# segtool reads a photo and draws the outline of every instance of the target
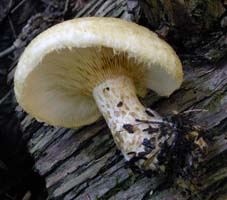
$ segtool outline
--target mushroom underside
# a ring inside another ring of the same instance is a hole
[[[66,127],[76,127],[89,124],[97,120],[101,115],[92,96],[93,89],[104,81],[114,77],[122,76],[123,75],[132,79],[136,88],[137,94],[142,95],[146,94],[146,88],[152,89],[159,93],[166,93],[176,88],[179,83],[164,70],[160,67],[155,65],[149,67],[144,63],[139,60],[139,58],[131,57],[125,52],[121,52],[107,47],[90,47],[86,48],[66,48],[51,52],[43,57],[42,61],[29,74],[26,79],[26,85],[22,85],[24,91],[19,100],[29,113],[36,117],[39,121],[44,121],[52,125]],[[16,83],[17,87],[21,87],[20,83]]]

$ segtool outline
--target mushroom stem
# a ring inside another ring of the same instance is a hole
[[[159,123],[143,123],[147,121],[152,122],[161,122],[162,118],[153,111],[144,107],[137,98],[136,91],[133,81],[129,77],[123,76],[119,76],[106,80],[94,88],[93,95],[100,111],[103,115],[110,129],[113,136],[115,142],[127,161],[131,161],[139,167],[143,169],[157,170],[157,155],[159,151],[158,138],[160,134]]]

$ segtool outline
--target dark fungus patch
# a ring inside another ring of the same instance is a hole
[[[123,106],[123,102],[121,100],[117,105],[117,107],[122,107]]]
[[[143,123],[148,125],[148,127],[142,131],[153,133],[159,131],[159,136],[157,139],[159,143],[158,145],[160,149],[157,155],[157,161],[158,159],[157,168],[162,167],[160,166],[165,166],[165,174],[172,177],[180,177],[184,180],[191,180],[193,177],[193,170],[204,160],[200,158],[202,158],[205,152],[198,141],[199,138],[204,138],[204,131],[196,124],[196,122],[192,121],[192,117],[188,114],[184,113],[179,113],[165,117],[160,121],[144,120],[136,119],[137,122]],[[130,164],[136,163],[139,160],[144,157],[149,153],[155,148],[154,143],[151,139],[144,138],[142,145],[144,145],[145,153],[142,152],[140,156],[138,155],[134,157],[130,160]],[[152,124],[157,124],[159,128],[157,129],[152,128]],[[192,136],[191,132],[198,132],[198,135],[194,137]],[[203,147],[205,143],[206,145],[206,140],[202,140]],[[143,172],[147,172],[144,169]]]
[[[133,126],[134,125],[128,124],[124,124],[123,127],[128,133],[134,133]]]
[[[151,141],[149,139],[145,138],[144,139],[142,143],[145,147],[152,149],[156,148],[155,147],[155,145],[151,143]]]
[[[145,111],[146,114],[152,117],[155,117],[153,113],[147,109]]]
[[[149,125],[148,128],[144,129],[143,128],[143,132],[148,132],[150,134],[157,133],[159,130],[159,128],[154,128]]]

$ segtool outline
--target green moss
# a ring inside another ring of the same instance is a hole
[[[202,26],[201,28],[204,28],[205,30],[209,30],[217,21],[222,14],[223,14],[225,10],[220,0],[188,0],[186,4],[187,4],[187,9],[189,14],[190,12],[192,15],[196,20],[198,24]]]
[[[207,5],[206,12],[203,19],[204,19],[206,29],[208,29],[212,27],[217,21],[224,11],[220,0],[208,0]]]
[[[218,92],[211,100],[204,108],[205,109],[210,110],[208,111],[214,112],[216,109],[218,105],[219,107],[221,100],[222,102],[222,100],[227,94],[224,92]]]
[[[206,52],[206,57],[208,57],[210,61],[211,59],[213,62],[217,62],[218,61],[222,58],[223,58],[224,54],[225,56],[225,51],[221,51],[218,49],[214,49],[210,50],[207,54]]]
[[[208,8],[207,6],[208,10],[208,13],[210,13],[210,16],[216,19],[221,16],[224,12],[225,11],[223,6],[222,5],[220,0],[208,0]]]

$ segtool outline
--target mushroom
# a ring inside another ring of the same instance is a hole
[[[164,121],[156,112],[146,108],[138,100],[137,95],[143,96],[149,88],[162,96],[168,96],[181,85],[183,77],[182,66],[178,57],[172,48],[155,34],[146,28],[130,22],[114,18],[88,17],[65,21],[50,28],[39,35],[29,44],[20,58],[16,69],[14,82],[16,98],[24,110],[39,120],[55,126],[72,128],[90,124],[96,121],[102,115],[105,119],[111,131],[114,141],[127,161],[134,161],[135,165],[142,169],[149,170],[155,170],[159,169],[157,156],[160,152],[160,144],[167,139],[162,136],[159,122]]]

